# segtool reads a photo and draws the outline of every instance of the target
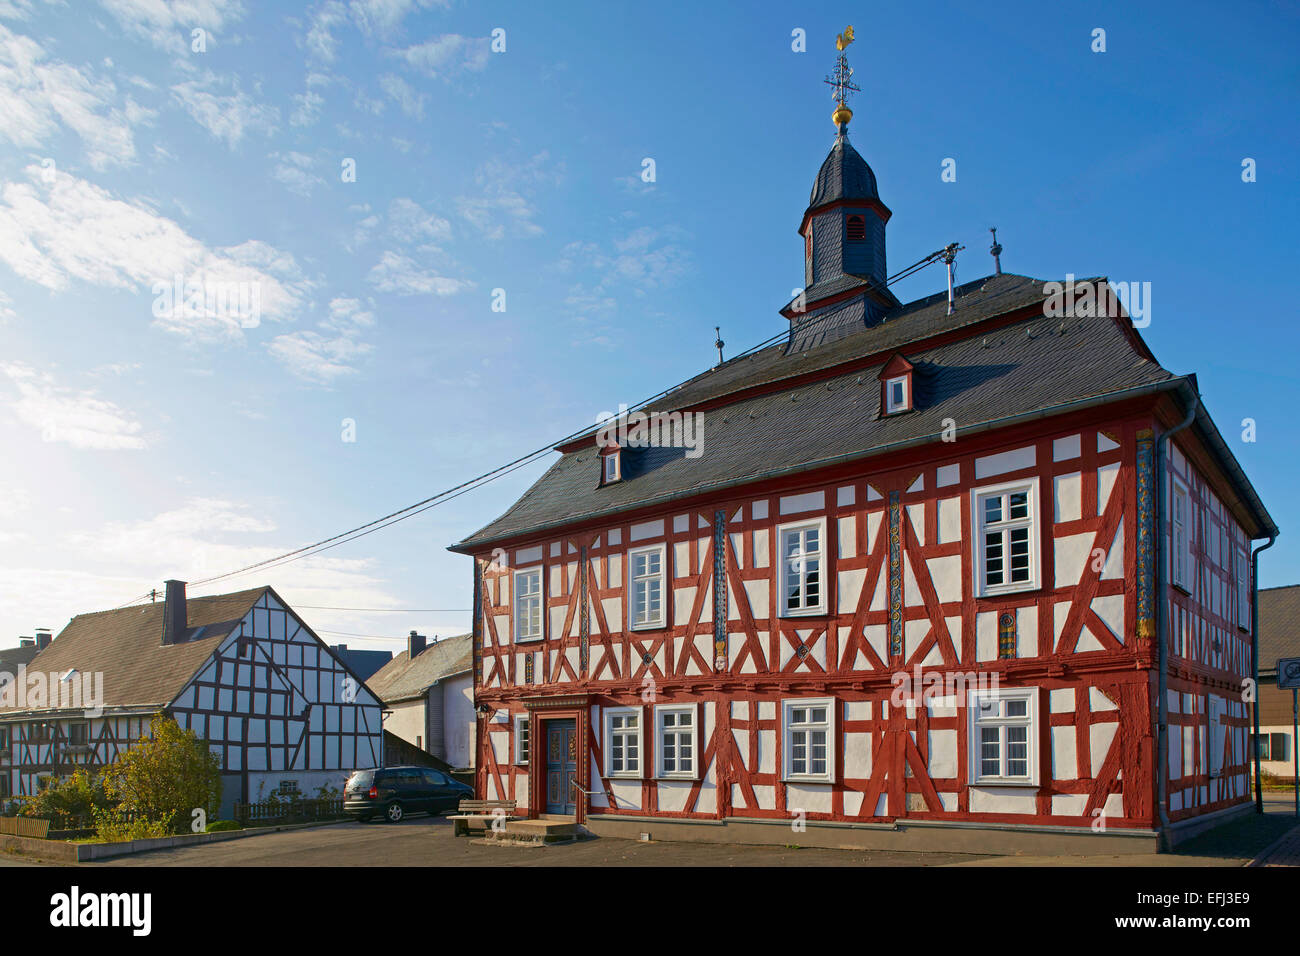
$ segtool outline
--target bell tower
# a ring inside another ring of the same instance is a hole
[[[854,115],[847,103],[850,95],[861,90],[852,82],[853,70],[848,64],[846,50],[854,38],[852,26],[837,36],[836,68],[824,81],[831,86],[835,105],[832,116],[837,132],[832,148],[819,170],[799,230],[804,245],[804,293],[782,311],[796,325],[824,308],[855,298],[856,325],[874,324],[885,311],[899,304],[887,287],[885,227],[892,214],[880,199],[874,172],[848,140],[848,126]]]

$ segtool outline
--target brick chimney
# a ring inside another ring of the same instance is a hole
[[[422,652],[426,646],[426,637],[418,634],[414,629],[409,633],[408,642],[408,659],[412,660]]]
[[[162,645],[177,644],[184,636],[187,629],[186,582],[175,580],[166,580],[165,585],[164,618],[163,622]]]
[[[35,642],[38,650],[42,650],[48,646],[52,639],[52,634],[48,629],[36,628]]]

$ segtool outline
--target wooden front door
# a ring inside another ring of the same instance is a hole
[[[572,784],[576,778],[577,761],[576,746],[576,723],[574,719],[547,720],[546,809],[547,813],[574,814],[576,809],[576,793]]]

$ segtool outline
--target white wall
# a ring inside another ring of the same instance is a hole
[[[473,767],[475,717],[472,673],[466,673],[441,682],[443,698],[444,732],[446,760],[454,768]]]
[[[416,699],[387,705],[392,712],[384,722],[384,729],[408,742],[425,750],[429,750],[427,731],[426,708],[424,699]]]
[[[317,798],[319,788],[324,785],[330,785],[341,792],[344,784],[350,775],[350,771],[292,771],[249,772],[249,801],[255,802],[266,797],[280,786],[281,781],[296,780],[303,798]]]

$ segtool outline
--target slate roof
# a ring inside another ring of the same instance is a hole
[[[622,482],[600,488],[593,441],[563,455],[507,513],[453,548],[470,551],[489,542],[725,488],[776,475],[792,473],[939,438],[946,418],[954,419],[965,434],[1000,420],[1178,382],[1109,318],[1047,318],[1042,315],[1043,280],[1002,274],[959,287],[955,313],[947,315],[946,291],[892,310],[881,323],[790,355],[783,341],[699,375],[651,406],[657,412],[716,402],[704,412],[702,456],[687,459],[682,448],[625,449]],[[878,374],[895,350],[1031,306],[1027,317],[996,330],[921,349],[906,349],[915,366],[916,411],[881,419]],[[831,372],[827,380],[781,387],[783,381],[818,371]],[[834,375],[833,367],[874,356],[879,360],[860,370]],[[756,385],[777,388],[764,394],[727,396]]]
[[[1285,657],[1300,657],[1300,584],[1258,590],[1259,672],[1261,676],[1275,678],[1277,659]]]
[[[0,649],[0,671],[11,673],[16,673],[17,667],[21,664],[29,664],[39,651],[36,644],[22,646]]]
[[[861,156],[848,142],[846,137],[837,137],[835,143],[819,170],[810,195],[809,210],[842,199],[879,199],[876,178],[873,171]]]
[[[367,687],[384,702],[394,702],[423,695],[434,684],[443,679],[470,671],[472,667],[472,638],[470,633],[430,643],[412,661],[407,650],[403,650],[366,681]]]
[[[164,601],[77,615],[28,666],[29,670],[61,674],[73,668],[82,673],[103,673],[103,705],[107,707],[162,707],[169,704],[268,588],[262,587],[229,594],[188,599],[186,640],[170,645],[161,645]],[[0,708],[0,715],[19,711],[16,707]]]

